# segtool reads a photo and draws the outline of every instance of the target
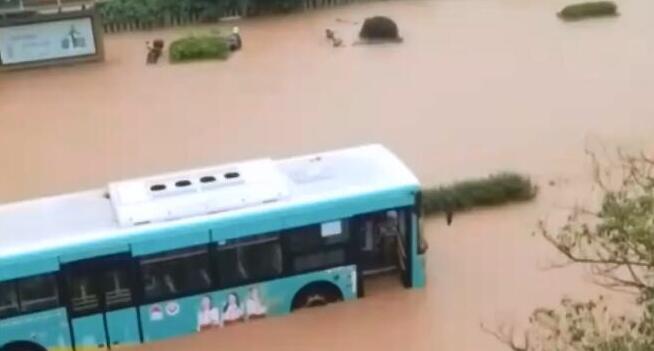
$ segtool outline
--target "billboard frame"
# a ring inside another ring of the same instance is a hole
[[[14,63],[0,63],[0,71],[64,65],[89,62],[96,62],[104,60],[103,28],[100,17],[95,9],[86,9],[46,14],[42,13],[38,13],[28,17],[20,18],[0,18],[0,28],[21,26],[34,24],[47,23],[78,19],[84,19],[89,18],[91,22],[95,52],[96,53],[69,57],[55,58],[28,62]]]

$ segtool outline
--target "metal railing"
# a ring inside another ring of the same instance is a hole
[[[0,15],[14,15],[18,16],[22,13],[56,12],[60,12],[72,10],[86,9],[94,6],[97,1],[87,0],[0,0]]]

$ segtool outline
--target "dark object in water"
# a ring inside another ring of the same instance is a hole
[[[161,56],[164,48],[164,41],[161,39],[155,39],[151,47],[148,43],[150,42],[146,43],[148,51],[147,58],[146,60],[147,64],[156,64]]]
[[[570,5],[562,9],[557,15],[564,20],[573,20],[591,17],[614,16],[618,15],[617,6],[613,1],[597,1],[595,2],[589,2]]]
[[[242,48],[242,41],[238,27],[234,27],[231,35],[230,35],[225,39],[227,40],[230,51],[234,51],[239,50]]]
[[[240,35],[238,34],[232,34],[226,38],[227,40],[230,51],[235,51],[241,49],[242,45],[242,41]]]
[[[330,29],[326,29],[325,34],[326,34],[326,38],[331,41],[334,47],[341,47],[343,43],[343,40],[337,37],[334,31]]]
[[[400,38],[397,24],[390,18],[382,16],[374,16],[376,17],[367,18],[364,22],[359,35],[361,39],[374,40],[382,39],[383,40],[399,40]]]
[[[446,210],[446,222],[448,226],[450,226],[453,220],[453,211],[451,209],[447,209],[449,210]]]

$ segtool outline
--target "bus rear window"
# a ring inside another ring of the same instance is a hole
[[[19,312],[18,300],[15,288],[15,284],[8,282],[0,283],[0,318],[16,314]]]
[[[18,288],[21,304],[21,312],[25,313],[38,311],[46,309],[58,307],[59,305],[59,297],[57,285],[55,277],[53,274],[47,274],[28,278],[18,281]]]

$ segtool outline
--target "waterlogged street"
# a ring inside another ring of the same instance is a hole
[[[145,42],[159,36],[169,41],[182,33],[207,31],[211,26],[105,36],[107,59],[105,63],[0,74],[0,203],[103,186],[107,181],[264,156],[281,157],[372,142],[381,142],[401,156],[427,186],[506,169],[530,174],[539,184],[542,192],[534,203],[456,215],[452,227],[439,218],[427,221],[428,251],[428,288],[409,292],[388,281],[361,300],[226,328],[168,342],[144,346],[145,350],[296,350],[507,350],[479,325],[522,324],[534,308],[556,304],[562,296],[585,297],[600,293],[582,268],[545,269],[561,259],[542,239],[531,235],[540,219],[559,224],[572,204],[592,201],[589,165],[583,149],[621,146],[631,150],[651,148],[654,129],[654,52],[653,1],[635,0],[619,2],[621,17],[562,24],[554,14],[568,2],[548,0],[439,0],[371,2],[287,16],[278,16],[238,22],[245,47],[225,62],[145,66]],[[376,14],[394,17],[405,40],[402,45],[353,46],[359,26],[352,23]],[[334,49],[324,38],[324,28],[332,28],[348,45]],[[625,301],[612,297],[617,306]],[[228,31],[232,23],[221,24]]]

